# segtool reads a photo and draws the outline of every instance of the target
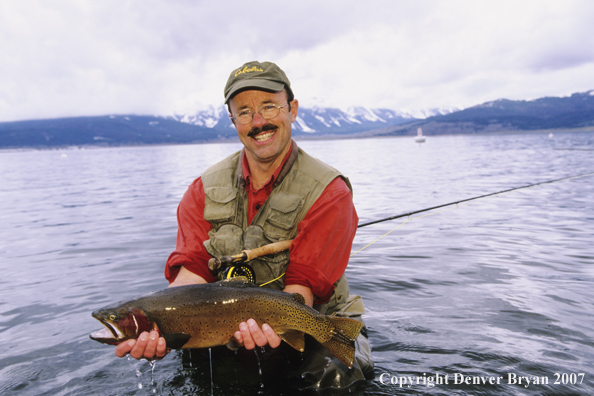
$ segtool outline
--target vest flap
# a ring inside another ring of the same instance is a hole
[[[224,204],[229,202],[236,198],[237,192],[234,188],[228,187],[206,187],[204,190],[207,197],[214,202]]]
[[[220,187],[209,187],[205,188],[205,202],[204,219],[210,222],[223,222],[228,221],[235,215],[237,207],[237,190],[230,187]]]
[[[296,195],[292,195],[280,192],[272,199],[271,198],[269,204],[271,208],[280,212],[285,213],[290,213],[298,209],[301,205],[303,201],[302,197]]]
[[[264,230],[268,236],[275,240],[282,239],[289,239],[291,238],[283,235],[286,231],[290,230],[295,226],[297,217],[299,214],[304,201],[302,197],[295,195],[287,194],[283,192],[280,192],[269,198],[269,204],[270,210],[264,226]],[[269,224],[285,231],[276,230],[267,225]]]

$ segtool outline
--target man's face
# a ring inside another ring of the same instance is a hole
[[[275,93],[256,90],[249,90],[241,92],[232,98],[229,103],[232,114],[237,114],[243,110],[251,110],[254,114],[251,123],[241,125],[235,123],[239,138],[245,147],[249,161],[264,164],[271,163],[278,159],[282,160],[289,149],[291,138],[291,124],[296,119],[298,108],[297,100],[291,101],[291,109],[287,106],[281,108],[278,116],[267,120],[257,113],[264,104],[273,104],[282,106],[287,104],[287,95],[285,90]]]

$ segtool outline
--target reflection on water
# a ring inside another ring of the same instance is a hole
[[[594,301],[594,249],[591,242],[594,231],[594,186],[592,176],[490,197],[427,216],[421,214],[359,229],[352,251],[376,242],[353,256],[347,272],[352,290],[365,298],[366,318],[376,364],[375,379],[339,393],[378,395],[409,394],[455,395],[490,394],[532,395],[593,394],[594,357],[592,305]],[[170,395],[211,394],[209,351],[173,352],[153,369],[148,363],[115,358],[112,348],[88,340],[88,334],[100,327],[89,312],[105,304],[166,286],[162,268],[175,243],[177,205],[188,184],[211,164],[239,148],[239,144],[212,144],[204,145],[0,152],[0,245],[2,276],[0,283],[0,395],[104,395],[159,394]],[[594,171],[592,133],[557,133],[552,140],[543,134],[517,135],[429,137],[422,146],[407,138],[299,142],[301,147],[347,174],[355,188],[354,198],[361,222],[373,220],[514,187]],[[240,357],[213,348],[212,383],[214,394],[293,395],[296,389],[278,381],[277,370],[283,364],[244,350]],[[474,377],[485,380],[501,377],[500,384],[472,383]],[[436,385],[427,380],[448,374],[449,382]],[[401,385],[403,377],[418,379],[419,383]],[[546,378],[549,384],[533,384]]]

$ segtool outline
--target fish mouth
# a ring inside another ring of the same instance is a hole
[[[124,335],[120,332],[118,328],[112,324],[108,322],[102,322],[103,324],[111,333],[116,339],[120,339],[124,337]]]
[[[103,320],[99,320],[105,327],[100,330],[91,333],[90,338],[97,340],[111,340],[118,341],[124,339],[124,335],[120,332],[118,328],[109,322]]]
[[[118,341],[113,335],[109,329],[104,327],[100,330],[94,332],[90,334],[90,338],[97,341],[104,343],[115,343]]]

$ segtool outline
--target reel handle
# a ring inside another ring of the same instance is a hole
[[[257,248],[243,251],[239,254],[231,256],[226,256],[218,258],[211,258],[208,263],[208,266],[211,271],[215,271],[224,265],[226,266],[238,261],[249,261],[255,258],[280,252],[289,249],[293,240],[286,240],[273,243]]]

